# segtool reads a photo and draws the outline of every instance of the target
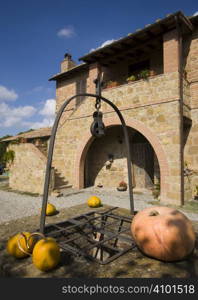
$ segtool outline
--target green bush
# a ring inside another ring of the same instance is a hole
[[[7,164],[8,163],[12,163],[13,161],[15,156],[15,152],[13,150],[9,150],[5,152],[3,156],[3,162]]]

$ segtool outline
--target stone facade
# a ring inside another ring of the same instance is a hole
[[[31,143],[23,143],[21,144],[11,145],[8,147],[15,152],[15,158],[10,170],[10,180],[9,184],[12,189],[26,192],[42,194],[43,190],[45,172],[46,164],[47,160],[45,155]]]
[[[182,61],[180,60],[179,33],[175,24],[168,31],[166,26],[159,27],[162,31],[154,45],[146,43],[140,44],[140,49],[137,55],[129,59],[126,51],[129,47],[122,40],[118,46],[123,48],[127,55],[122,55],[122,51],[112,45],[108,46],[109,51],[97,56],[98,60],[93,56],[90,61],[78,66],[68,60],[72,58],[67,55],[61,65],[61,73],[51,79],[56,80],[56,109],[57,113],[66,99],[78,93],[90,93],[95,94],[95,80],[100,73],[105,81],[116,81],[118,86],[102,89],[102,96],[112,101],[120,110],[129,129],[129,136],[132,152],[133,183],[135,187],[149,188],[159,180],[161,189],[160,200],[163,203],[181,204],[192,199],[194,189],[198,182],[198,119],[198,34],[197,23],[193,23],[193,34],[188,30],[183,34],[182,49]],[[95,109],[95,98],[82,96],[70,102],[61,117],[56,137],[53,160],[53,167],[66,186],[80,188],[101,183],[105,187],[116,187],[121,180],[127,181],[127,172],[125,146],[119,142],[123,137],[120,121],[114,110],[107,103],[102,102],[101,110],[103,114],[103,120],[106,127],[107,135],[99,140],[94,139],[90,132],[90,126],[93,121],[93,113]],[[128,83],[126,79],[134,65],[148,62],[154,75]],[[113,53],[121,58],[115,62]],[[180,63],[183,64],[182,79],[180,71]],[[61,186],[60,181],[55,180],[57,188]],[[183,181],[185,186],[185,192],[183,196]],[[108,58],[108,65],[105,60],[105,54]],[[181,169],[184,162],[185,170]],[[135,140],[139,134],[140,140]]]
[[[46,166],[49,140],[51,133],[51,128],[47,127],[48,128],[44,128],[23,133],[19,135],[10,137],[3,140],[3,142],[7,143],[7,150],[14,150],[14,161],[7,164],[9,168],[9,185],[12,189],[21,191],[26,192],[42,194],[43,190],[44,178]],[[51,180],[50,189],[52,189],[54,184],[55,184],[54,180]],[[52,172],[52,179],[53,179],[55,169]]]
[[[103,90],[102,95],[112,101],[121,111],[126,121],[127,125],[143,135],[148,140],[156,155],[160,171],[161,193],[161,201],[165,203],[181,203],[181,158],[180,123],[181,121],[180,112],[179,67],[178,46],[178,33],[175,29],[163,35],[163,59],[159,56],[157,61],[156,56],[150,56],[155,58],[155,64],[159,66],[163,60],[163,64],[158,68],[160,74],[155,76],[150,77],[146,80],[140,80],[126,84]],[[91,136],[89,129],[92,120],[92,116],[94,109],[94,99],[89,98],[81,102],[77,109],[71,105],[72,111],[68,112],[66,116],[63,115],[57,135],[53,164],[68,180],[74,186],[80,188],[86,186],[85,177],[89,177],[90,184],[95,184],[102,183],[103,185],[115,187],[121,179],[127,180],[127,171],[125,162],[118,158],[114,161],[109,169],[105,167],[108,162],[108,143],[110,143],[109,148],[114,156],[117,157],[119,151],[115,143],[108,141],[99,142],[94,152],[98,154],[93,155],[94,151],[93,146],[95,142]],[[115,65],[110,69],[101,66],[96,63],[89,65],[89,69],[86,73],[77,76],[84,76],[87,83],[87,92],[95,93],[95,88],[93,81],[101,70],[106,78],[123,82],[125,64],[123,62],[122,67]],[[188,79],[184,76],[183,81],[183,102],[184,100],[183,112],[184,116],[191,118],[195,115],[194,122],[196,122],[196,115],[191,109],[192,104],[196,103],[195,94],[195,82],[193,87],[189,85]],[[75,94],[75,79],[80,78],[75,76],[73,79],[57,80],[57,110],[59,109],[63,99]],[[104,122],[107,127],[118,126],[120,122],[115,113],[106,103],[102,103],[102,111],[104,115]],[[185,146],[185,160],[189,156],[189,161],[196,160],[197,149],[195,136],[193,132],[196,129],[192,127],[191,132],[193,136],[194,148],[189,146],[191,135],[188,135]],[[197,40],[193,38],[190,42],[190,50],[185,58],[194,77],[197,78],[188,59],[195,61]],[[185,200],[191,199],[192,195],[189,191],[190,187],[187,188],[187,180],[185,179],[186,191]],[[92,169],[93,176],[84,174],[84,169],[87,174]],[[85,167],[88,159],[90,163],[89,168]],[[73,85],[66,85],[73,80]],[[103,161],[103,167],[101,167],[101,161]],[[101,169],[97,171],[100,165]]]
[[[146,80],[141,80],[126,84],[113,88],[103,90],[102,95],[110,100],[119,108],[127,122],[128,126],[135,129],[142,134],[150,143],[157,155],[160,167],[161,175],[161,201],[168,202],[177,202],[181,187],[180,176],[180,165],[179,154],[180,150],[179,129],[179,76],[176,68],[174,72],[170,72],[151,77]],[[53,164],[60,173],[64,175],[73,186],[80,188],[84,187],[84,168],[87,151],[93,140],[90,133],[90,125],[93,119],[92,116],[94,109],[95,101],[89,97],[84,102],[83,100],[76,110],[73,103],[72,111],[68,111],[62,117],[56,139]],[[67,85],[65,80],[57,81],[57,111],[62,103],[64,96],[69,97],[75,93],[75,81],[73,78],[73,85]],[[106,175],[104,186],[116,186],[122,179],[127,180],[127,171],[125,166],[122,174],[119,175],[116,168],[110,169]],[[115,113],[106,103],[102,103],[102,111],[104,115],[104,122],[106,126],[112,126],[119,125],[120,122]],[[87,91],[95,94],[95,86],[93,82],[97,75],[99,67],[97,64],[90,66],[88,81]],[[97,184],[101,176],[100,174],[95,183]],[[113,154],[116,156],[116,147]],[[168,52],[168,45],[165,50]],[[171,45],[170,51],[173,50]],[[72,82],[71,78],[68,82]],[[106,161],[108,159],[106,154]]]
[[[186,72],[186,83],[188,90],[188,101],[186,107],[188,104],[188,109],[190,116],[191,124],[186,128],[187,133],[184,156],[185,163],[187,168],[186,177],[186,189],[188,193],[188,199],[192,198],[195,192],[195,187],[198,186],[198,29],[194,30],[191,40],[187,40],[186,45],[187,50],[185,70]]]

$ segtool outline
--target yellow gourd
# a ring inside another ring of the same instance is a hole
[[[32,252],[32,261],[33,263],[39,270],[44,271],[48,271],[53,269],[56,267],[60,260],[60,248],[55,239],[50,237],[45,237],[42,233],[36,232],[31,234],[27,240],[27,247],[28,249],[30,239],[34,236],[37,235],[42,237],[35,245]],[[24,250],[19,240],[19,247],[21,251],[27,254],[25,248]]]
[[[47,216],[51,216],[55,214],[57,212],[56,208],[53,204],[49,203],[48,202],[46,210],[46,214]]]
[[[43,235],[43,238],[37,242],[33,250],[32,255],[32,259],[33,263],[39,270],[44,271],[48,271],[55,268],[59,262],[60,260],[60,249],[54,238],[48,237],[44,237]]]
[[[95,207],[93,208],[101,206],[101,199],[96,196],[91,196],[87,201],[89,207]]]
[[[13,236],[8,240],[6,249],[9,254],[17,258],[22,258],[26,257],[32,253],[33,248],[35,244],[35,239],[32,237],[30,232],[21,232],[23,233],[19,233]],[[22,248],[23,249],[25,250],[23,251],[21,250],[18,244],[19,241]],[[29,240],[29,247],[27,247],[27,240]]]

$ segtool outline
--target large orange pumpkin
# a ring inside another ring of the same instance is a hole
[[[195,233],[191,222],[184,214],[179,211],[175,209],[159,206],[154,207],[150,207],[138,212],[134,217],[131,225],[131,229],[132,235],[138,246],[141,251],[145,254],[151,257],[164,261],[174,261],[181,260],[188,256],[193,250],[195,245]]]

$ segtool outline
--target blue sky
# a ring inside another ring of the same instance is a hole
[[[89,0],[74,1],[60,0],[56,1],[48,0],[35,0],[33,1],[11,0],[1,1],[0,10],[0,39],[1,43],[0,52],[0,137],[7,134],[14,135],[21,131],[27,130],[33,128],[45,127],[52,124],[54,118],[55,90],[55,83],[47,81],[49,78],[60,71],[60,63],[63,58],[65,52],[70,52],[74,60],[78,63],[78,58],[107,41],[121,38],[139,28],[143,28],[145,25],[153,23],[157,18],[164,18],[166,14],[175,12],[181,10],[185,15],[190,16],[198,11],[198,4],[197,0],[180,1],[176,0],[158,1],[148,1],[144,0],[140,1],[124,0],[120,1],[104,0],[97,1]]]

